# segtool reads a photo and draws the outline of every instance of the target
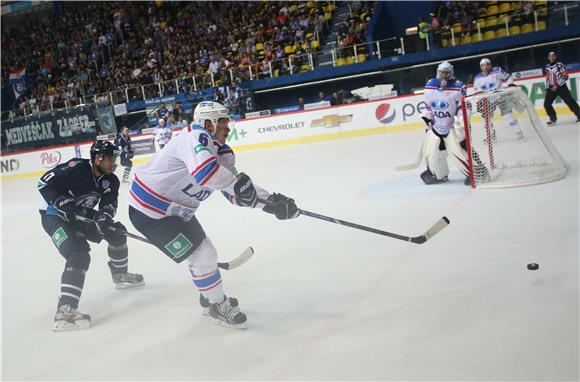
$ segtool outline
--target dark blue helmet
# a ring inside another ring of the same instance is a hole
[[[98,140],[93,143],[90,149],[90,158],[94,161],[96,154],[103,155],[110,155],[119,156],[120,152],[114,144],[108,141],[104,140]]]

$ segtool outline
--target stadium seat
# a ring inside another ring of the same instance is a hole
[[[346,60],[346,65],[350,65],[355,63],[356,62],[354,56],[349,56]]]
[[[495,34],[496,38],[500,38],[508,36],[507,35],[507,31],[505,27],[503,28],[499,28],[499,29],[495,31]]]
[[[325,21],[329,21],[332,17],[331,13],[329,12],[328,12],[324,14]]]
[[[518,1],[514,1],[510,2],[511,6],[510,7],[510,11],[515,12],[513,11],[517,11],[519,7],[519,3],[521,2]]]
[[[520,28],[519,26],[515,25],[514,25],[510,27],[509,30],[510,35],[519,35],[521,33]]]
[[[300,71],[303,72],[310,71],[311,69],[310,65],[309,65],[306,64],[301,66]]]
[[[341,66],[346,65],[346,60],[344,58],[340,57],[341,58],[338,58],[336,62],[336,66]]]
[[[496,34],[495,31],[491,30],[489,30],[484,33],[484,40],[491,40],[496,38]]]
[[[366,61],[367,55],[365,54],[358,54],[357,58],[359,63],[364,62]]]
[[[461,23],[455,23],[454,25],[453,23],[452,29],[454,33],[460,33],[461,31]]]
[[[487,14],[488,16],[492,16],[498,14],[499,9],[497,5],[491,5],[487,7]]]
[[[309,1],[306,3],[306,7],[309,9],[314,8],[315,5],[313,1]]]
[[[479,28],[482,29],[486,27],[486,23],[485,19],[481,18],[483,19],[476,19],[475,22],[476,25],[479,24]],[[477,26],[476,27],[477,29]]]
[[[291,45],[288,45],[284,47],[284,51],[286,55],[290,55],[294,53],[296,49],[295,46]]]
[[[497,25],[498,21],[497,17],[490,17],[486,19],[486,27],[493,27]]]
[[[257,52],[263,51],[264,50],[264,46],[263,43],[259,42],[257,43],[256,43],[255,47]]]
[[[291,13],[295,13],[298,9],[298,5],[296,4],[292,4],[290,7],[290,11]]]
[[[521,28],[521,33],[529,33],[534,31],[534,27],[533,24],[529,23],[525,23]]]
[[[538,30],[545,30],[547,27],[547,25],[545,21],[538,21]]]
[[[483,41],[483,35],[481,33],[477,33],[477,32],[472,35],[472,42],[476,42]]]
[[[305,37],[307,38],[305,39],[309,39],[313,37],[314,35],[314,33],[310,32],[308,33],[307,33]]]
[[[332,3],[330,4],[329,4],[327,8],[329,10],[327,11],[333,12],[336,7],[336,5]]]
[[[460,42],[461,45],[468,44],[472,42],[472,40],[471,36],[468,34],[461,37]]]
[[[499,5],[499,13],[503,14],[504,13],[509,13],[511,9],[510,3],[508,2],[504,2]]]
[[[447,47],[451,44],[450,43],[449,39],[442,37],[441,42],[442,47],[446,48]]]
[[[312,48],[316,49],[319,48],[320,44],[321,43],[317,40],[313,40],[311,43]]]
[[[275,69],[273,72],[273,76],[276,77],[280,76],[279,75],[279,69]]]

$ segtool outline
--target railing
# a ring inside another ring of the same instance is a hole
[[[316,46],[301,46],[307,53],[296,55],[292,52],[285,52],[289,56],[284,58],[222,69],[217,73],[205,72],[166,81],[132,87],[125,87],[98,94],[87,93],[84,87],[74,89],[74,95],[68,99],[38,104],[34,108],[28,107],[19,110],[2,113],[1,118],[5,120],[60,108],[67,108],[83,104],[99,103],[111,105],[143,100],[186,92],[192,93],[234,82],[238,83],[248,80],[258,80],[312,71],[317,67],[318,57],[326,53],[331,54],[333,67],[363,62],[370,59],[378,59],[410,53],[417,51],[434,49],[427,37],[424,47],[420,46],[421,42],[417,35],[411,36],[395,37],[343,47],[335,46],[329,50],[316,52]],[[580,11],[580,4],[573,3],[534,10],[532,28],[516,25],[514,20],[523,16],[522,12],[505,13],[500,16],[502,25],[498,26],[497,15],[495,23],[488,23],[490,16],[485,20],[474,20],[469,31],[455,25],[437,32],[442,47],[453,46],[486,40],[486,30],[497,29],[502,31],[493,38],[504,37],[503,32],[507,37],[515,32],[524,33],[542,30],[547,27],[545,19],[548,13],[553,14],[561,11],[563,18],[563,25],[570,25],[571,11]],[[519,26],[519,30],[513,28]]]

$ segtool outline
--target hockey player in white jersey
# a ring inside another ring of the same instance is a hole
[[[481,92],[488,93],[486,92],[500,91],[504,85],[508,87],[516,86],[514,84],[510,73],[505,72],[501,67],[493,67],[489,58],[483,58],[480,63],[481,72],[476,75],[474,79],[474,94]],[[523,139],[523,134],[517,121],[513,116],[512,109],[509,104],[505,103],[499,104],[501,116],[506,118],[510,127],[514,129],[517,139]],[[493,118],[493,114],[498,105],[491,104],[488,110],[483,111],[483,105],[477,105],[478,111],[479,112],[488,116],[491,121]],[[495,132],[492,128],[491,132],[492,140],[495,135]],[[490,122],[492,127],[493,127],[493,123]]]
[[[209,314],[217,325],[245,328],[246,317],[240,310],[237,300],[225,295],[221,277],[217,264],[217,252],[195,216],[196,209],[217,189],[233,204],[242,207],[260,208],[282,220],[294,218],[300,214],[294,200],[283,195],[269,192],[253,184],[250,177],[236,171],[234,152],[225,142],[230,130],[228,126],[229,118],[227,111],[221,104],[214,102],[202,102],[195,109],[192,124],[171,140],[163,150],[157,153],[151,162],[137,169],[129,193],[129,216],[134,226],[165,254],[177,263],[184,261],[188,263],[193,282],[201,294],[201,304],[208,303]],[[258,202],[258,198],[269,200],[268,206]]]
[[[171,140],[172,132],[171,128],[166,125],[165,119],[161,118],[158,121],[158,125],[155,129],[155,139],[160,148],[163,149],[167,143]]]
[[[455,79],[453,66],[445,61],[438,66],[436,78],[431,79],[427,82],[424,93],[426,106],[421,118],[425,122],[427,131],[423,148],[428,168],[420,175],[425,184],[435,184],[447,181],[449,172],[447,161],[448,151],[450,152],[458,168],[466,177],[465,184],[469,184],[469,168],[464,133],[460,126],[456,128],[454,123],[456,115],[460,113],[462,95],[465,95],[465,87],[462,82]]]

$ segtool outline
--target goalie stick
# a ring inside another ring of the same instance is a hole
[[[396,171],[403,171],[412,170],[416,169],[421,165],[423,158],[424,147],[427,135],[425,135],[417,158],[414,162],[409,164],[397,166],[395,168]]]
[[[253,247],[248,247],[239,255],[235,258],[230,261],[226,262],[218,262],[218,267],[227,270],[231,270],[237,268],[245,263],[253,256],[254,252]],[[151,241],[145,238],[117,228],[113,227],[108,227],[112,231],[131,238],[150,244],[155,245]],[[95,221],[76,214],[76,219],[84,222],[91,223],[95,224]]]
[[[417,236],[407,236],[399,234],[381,230],[366,226],[326,216],[305,210],[299,209],[299,214],[302,215],[353,228],[385,236],[404,241],[406,241],[418,244],[423,244],[444,229],[450,224],[450,220],[445,216],[441,218],[430,227],[424,234]],[[268,205],[273,206],[276,204],[264,199],[258,198],[258,202]]]

